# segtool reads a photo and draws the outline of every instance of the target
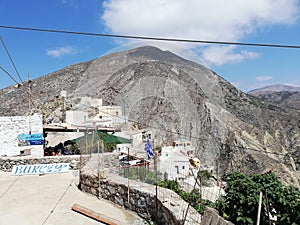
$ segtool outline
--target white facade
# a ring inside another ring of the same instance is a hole
[[[166,147],[163,147],[162,150],[159,165],[159,170],[162,174],[167,173],[167,178],[170,180],[175,180],[179,178],[184,178],[188,176],[190,163],[189,162],[189,158],[185,153],[185,152],[180,151],[180,149],[170,146]]]
[[[88,112],[80,111],[66,111],[66,122],[67,124],[76,125],[81,125],[85,124],[85,123],[88,119]]]
[[[118,136],[128,139],[131,139],[132,141],[133,146],[137,146],[144,145],[146,140],[146,132],[148,135],[148,137],[151,142],[151,132],[147,132],[143,129],[134,130],[130,130],[122,129],[122,131],[118,133]]]
[[[115,126],[125,122],[125,120],[122,113],[122,107],[120,106],[102,106],[98,107],[99,111],[98,115],[96,117],[101,120],[107,121],[111,121],[110,122],[107,126]]]
[[[110,127],[114,127],[121,124],[125,122],[125,119],[123,118],[122,111],[122,107],[118,106],[105,106],[97,105],[94,107],[98,108],[98,113],[96,108],[93,113],[94,116],[89,117],[89,113],[87,109],[87,111],[81,111],[77,110],[71,111],[66,111],[66,122],[67,124],[76,125],[93,126]],[[91,100],[89,101],[94,100],[96,105],[97,102],[102,104],[102,100],[100,99],[89,99]]]
[[[117,144],[116,147],[116,152],[123,153],[124,153],[128,154],[128,151],[130,155],[131,153],[132,154],[130,150],[131,150],[131,144],[127,144],[128,143],[124,144]]]
[[[172,146],[162,147],[159,170],[162,173],[167,173],[168,179],[170,180],[174,180],[180,178],[185,178],[189,176],[189,172],[190,164],[189,159],[194,153],[194,148],[189,141],[174,141]]]
[[[27,134],[31,133],[32,134],[43,134],[43,130],[42,115],[35,114],[31,116],[18,116],[4,117],[0,117],[0,156],[12,156],[19,155],[23,152],[30,152],[31,156],[38,157],[42,157],[44,153],[43,150],[43,145],[39,145],[19,146],[18,143],[18,135]]]
[[[99,116],[105,117],[110,116],[118,117],[122,116],[122,107],[120,106],[100,106],[99,108],[98,106],[99,112]]]

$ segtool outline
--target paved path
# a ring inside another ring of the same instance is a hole
[[[78,182],[78,176],[76,171],[69,171],[71,172],[60,174],[33,175],[19,176],[12,176],[8,173],[0,172],[0,225],[66,225],[70,224],[75,225],[96,225],[103,224],[71,210],[71,207],[76,203],[106,216],[121,225],[140,225],[145,223],[135,214],[125,210],[105,200],[100,200],[93,196],[84,193],[79,190],[76,185]]]

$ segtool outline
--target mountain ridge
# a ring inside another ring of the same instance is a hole
[[[300,122],[296,119],[299,114],[296,110],[293,114],[277,105],[268,104],[246,93],[240,91],[214,72],[198,64],[182,58],[170,52],[147,46],[108,55],[82,63],[76,64],[34,80],[31,82],[34,107],[34,112],[42,112],[45,116],[45,122],[58,122],[61,118],[61,100],[59,96],[61,90],[67,90],[68,94],[65,107],[72,109],[81,98],[86,96],[103,99],[104,104],[122,106],[129,120],[135,122],[139,127],[152,130],[158,144],[163,145],[179,138],[189,139],[197,149],[196,155],[200,158],[203,163],[212,163],[222,173],[238,170],[247,173],[261,172],[270,167],[286,182],[300,187],[299,180],[293,176],[295,171],[294,164],[300,165],[300,158],[294,154],[300,148]],[[0,116],[26,114],[28,110],[25,96],[29,83],[25,83],[19,90],[12,87],[1,89],[0,104],[4,106],[0,111]],[[287,156],[293,154],[292,158]]]
[[[253,95],[261,94],[267,92],[284,92],[282,91],[291,92],[300,92],[300,87],[288,85],[282,84],[275,84],[277,85],[272,85],[259,88],[246,92]]]
[[[280,85],[275,85],[264,87],[250,91],[250,92],[247,93],[250,94],[265,102],[279,106],[282,108],[292,110],[300,110],[300,87],[284,85],[278,84]]]

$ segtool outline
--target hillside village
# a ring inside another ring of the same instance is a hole
[[[48,1],[22,1],[0,0],[0,225],[93,225],[97,224],[120,225],[300,225],[300,43],[300,0],[186,1],[158,0],[152,1],[128,0],[102,0],[90,1],[70,0]]]
[[[43,123],[43,116],[39,114],[34,114],[30,116],[14,116],[0,117],[1,125],[0,135],[7,138],[0,139],[1,146],[0,153],[1,157],[13,157],[17,156],[26,157],[35,157],[58,156],[80,154],[96,153],[96,151],[105,152],[116,152],[122,154],[129,154],[141,159],[147,160],[147,153],[144,148],[147,135],[155,147],[154,134],[153,136],[150,130],[139,129],[137,125],[127,119],[123,112],[122,107],[118,106],[106,106],[102,105],[102,99],[96,99],[88,97],[84,97],[73,107],[78,110],[62,110],[61,115],[58,115],[60,122],[52,123]],[[160,165],[159,170],[162,174],[166,173],[167,178],[173,180],[184,179],[188,177],[190,165],[189,159],[195,157],[195,148],[189,140],[175,140],[170,143],[166,143],[160,147],[159,158]],[[95,149],[89,150],[83,148],[86,146],[79,146],[79,141],[92,134],[93,132],[95,140],[102,146],[97,145],[99,149]],[[106,137],[101,138],[101,133],[119,138],[106,143]],[[213,165],[200,164],[202,169],[207,169],[213,174]],[[111,144],[108,149],[104,144]],[[78,149],[74,149],[75,144]]]
[[[12,175],[22,175],[66,172],[69,168],[79,171],[80,181],[78,187],[85,192],[108,200],[125,208],[135,211],[145,220],[150,213],[153,220],[167,221],[171,217],[177,223],[195,224],[191,221],[206,220],[203,213],[225,196],[228,186],[224,179],[227,174],[239,172],[252,176],[276,173],[284,184],[299,186],[299,155],[297,151],[299,133],[296,118],[285,115],[297,115],[298,111],[288,112],[240,91],[216,74],[204,67],[181,58],[170,52],[166,52],[150,46],[146,46],[121,53],[117,53],[85,63],[77,64],[29,82],[19,87],[9,87],[2,90],[3,95],[0,99],[6,106],[14,106],[10,112],[8,107],[3,107],[0,119],[0,153],[3,171],[11,171]],[[207,212],[220,220],[225,220],[216,213]],[[160,187],[158,192],[158,184],[174,192],[169,192]],[[5,96],[10,96],[11,102],[4,102]],[[164,213],[157,215],[159,207],[163,209]],[[287,125],[290,129],[286,133],[282,128]],[[100,80],[97,70],[102,72]],[[195,202],[191,202],[189,198],[194,198]],[[134,179],[138,184],[131,184]],[[147,207],[152,207],[151,213]]]

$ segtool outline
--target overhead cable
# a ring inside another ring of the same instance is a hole
[[[4,74],[6,74],[18,85],[20,84],[15,80],[11,74],[0,65],[0,69],[6,73]]]
[[[19,73],[13,60],[6,46],[4,41],[1,36],[0,34],[0,39],[4,48],[5,49],[8,56],[17,74],[21,82],[22,84],[23,82]]]
[[[166,38],[157,37],[143,36],[125,35],[113,34],[95,33],[91,32],[73,31],[64,30],[50,29],[28,27],[10,26],[0,25],[0,28],[9,29],[19,30],[34,31],[42,32],[67,34],[78,35],[94,36],[107,37],[118,38],[131,39],[150,40],[157,41],[176,42],[197,43],[208,44],[231,45],[247,46],[260,47],[285,48],[299,49],[300,45],[288,45],[280,44],[258,43],[254,43],[238,42],[220,41],[198,40],[188,39]]]

